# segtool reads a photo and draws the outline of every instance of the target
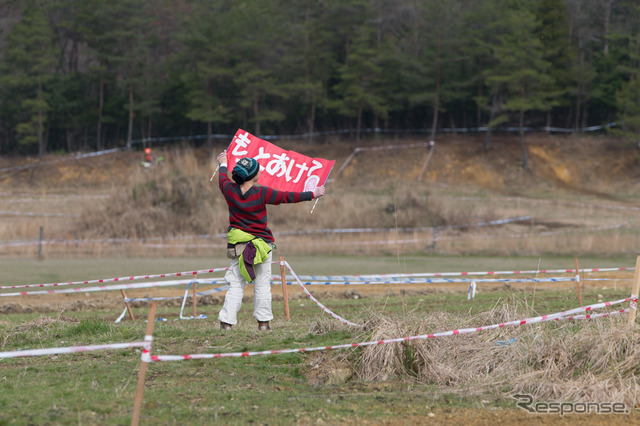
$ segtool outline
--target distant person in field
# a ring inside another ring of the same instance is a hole
[[[152,166],[155,161],[155,159],[153,155],[152,156],[152,151],[150,147],[148,147],[144,149],[144,161],[141,162],[141,165],[146,168],[148,168]]]
[[[237,324],[237,314],[240,310],[245,286],[248,282],[254,284],[254,316],[258,322],[258,330],[270,330],[269,322],[273,319],[271,300],[271,266],[274,237],[267,225],[267,204],[296,203],[322,197],[325,193],[325,187],[321,186],[307,192],[296,192],[280,191],[267,187],[255,185],[261,173],[257,160],[247,157],[239,159],[232,172],[233,182],[228,176],[226,151],[216,156],[220,166],[219,177],[219,187],[228,205],[229,219],[227,255],[231,260],[230,268],[224,276],[230,287],[226,295],[224,305],[219,314],[220,328],[228,329]]]

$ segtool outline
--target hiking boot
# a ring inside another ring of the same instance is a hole
[[[271,330],[270,328],[269,321],[258,321],[258,329],[262,331],[263,330]]]
[[[232,325],[224,322],[220,322],[220,328],[223,330],[231,329],[232,327]]]

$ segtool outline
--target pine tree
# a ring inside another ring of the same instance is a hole
[[[207,124],[207,145],[212,151],[212,140],[213,126],[230,122],[232,116],[233,96],[228,89],[232,82],[232,54],[228,41],[232,36],[233,32],[229,25],[231,2],[226,1],[213,4],[198,3],[194,4],[191,13],[185,17],[185,24],[179,40],[183,48],[176,58],[176,62],[181,70],[180,78],[188,94],[189,104],[186,116],[191,120]]]
[[[24,6],[22,18],[11,30],[6,39],[6,48],[1,66],[2,72],[1,83],[15,94],[20,95],[19,99],[12,101],[19,104],[19,115],[16,131],[21,145],[29,146],[36,143],[39,158],[41,159],[46,149],[45,128],[48,113],[50,108],[46,86],[53,76],[58,53],[54,42],[54,36],[46,18],[44,5],[34,0],[29,0]]]
[[[621,136],[629,143],[640,146],[640,76],[636,76],[622,87],[616,94],[616,98],[619,111],[619,129],[614,129],[612,134]]]
[[[538,4],[536,10],[536,32],[539,36],[542,44],[543,54],[543,59],[549,63],[549,70],[548,75],[552,78],[549,85],[545,90],[550,95],[546,98],[549,103],[547,111],[547,127],[551,126],[551,118],[552,108],[556,106],[568,107],[572,100],[568,97],[572,79],[571,72],[571,66],[574,60],[569,44],[568,13],[567,7],[563,0],[541,0]]]
[[[282,122],[286,116],[282,109],[283,101],[288,96],[282,70],[283,63],[279,60],[287,51],[285,32],[287,27],[281,20],[282,16],[278,11],[278,2],[265,2],[261,0],[246,0],[242,2],[234,2],[229,22],[231,26],[229,30],[233,36],[228,45],[234,51],[234,58],[231,70],[235,89],[234,96],[238,102],[240,112],[239,117],[245,124],[250,120],[253,124],[253,132],[257,135],[263,134],[263,124],[268,123],[273,125]]]
[[[290,36],[288,48],[280,58],[281,66],[285,83],[283,88],[288,95],[288,109],[297,112],[295,119],[296,127],[300,126],[302,131],[306,131],[308,141],[311,142],[316,128],[316,122],[327,106],[329,80],[333,77],[338,64],[332,48],[336,38],[335,25],[329,25],[327,5],[323,1],[311,0],[287,0],[279,10],[283,15],[285,30]]]
[[[548,74],[549,64],[544,58],[542,45],[534,30],[535,26],[535,19],[533,13],[523,8],[517,8],[518,1],[506,0],[505,5],[505,11],[502,23],[506,31],[498,36],[498,42],[493,51],[496,66],[487,77],[487,83],[503,102],[500,106],[501,113],[488,126],[507,121],[513,116],[517,117],[523,160],[523,168],[528,169],[528,158],[524,139],[525,117],[526,113],[532,111],[546,111],[550,106],[549,97],[553,95],[548,89],[552,83],[552,79]]]
[[[363,113],[368,110],[379,116],[384,116],[388,113],[378,89],[382,86],[382,69],[377,60],[377,52],[376,47],[372,39],[373,30],[370,26],[363,25],[355,36],[351,45],[347,62],[339,68],[340,81],[334,88],[339,95],[338,111],[343,115],[356,118],[356,143],[359,144],[363,122]]]

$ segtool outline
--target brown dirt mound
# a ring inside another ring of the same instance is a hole
[[[427,180],[454,185],[469,185],[496,190],[512,191],[514,187],[533,185],[559,185],[571,190],[607,193],[609,187],[637,181],[640,176],[640,152],[636,146],[627,145],[615,138],[584,136],[556,136],[544,134],[532,134],[525,137],[529,158],[529,171],[522,170],[522,153],[517,136],[493,135],[487,152],[482,149],[484,136],[440,135],[436,140],[435,150],[427,170]],[[30,168],[0,175],[0,183],[4,188],[25,186],[44,189],[67,187],[108,187],[126,184],[132,174],[140,169],[141,152],[117,153],[79,160],[51,155],[45,157],[42,163]],[[427,148],[416,148],[361,152],[351,160],[340,176],[336,176],[337,171],[355,148],[355,142],[348,140],[330,140],[310,144],[306,142],[288,141],[278,142],[283,148],[297,150],[311,156],[318,156],[336,160],[333,179],[355,179],[383,185],[390,179],[411,179],[417,177],[426,158]],[[401,145],[424,142],[424,139],[409,138],[397,139],[388,137],[361,141],[360,146]],[[0,167],[17,166],[37,163],[34,159],[12,158],[0,158]],[[202,147],[196,150],[202,162],[211,165],[213,157]],[[155,148],[159,155],[169,158],[178,151],[171,148]],[[214,154],[223,149],[226,144],[220,143],[214,149]]]

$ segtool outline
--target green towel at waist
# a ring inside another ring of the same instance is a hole
[[[271,245],[260,238],[235,228],[231,228],[227,235],[229,244],[248,243],[243,252],[238,259],[241,274],[246,281],[250,283],[254,281],[255,277],[255,266],[265,262],[272,249]]]

